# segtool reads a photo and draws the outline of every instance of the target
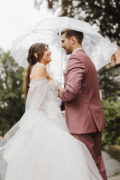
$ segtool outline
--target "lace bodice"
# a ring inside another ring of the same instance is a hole
[[[30,86],[29,84],[29,89],[27,98],[26,103],[26,110],[31,109],[31,108],[35,110],[49,111],[54,108],[53,107],[55,104],[58,108],[60,101],[60,100],[57,95],[58,93],[58,88],[60,85],[60,83],[58,81],[54,80],[52,80],[48,82],[48,80],[44,78],[38,78],[36,79],[31,81]]]
[[[42,113],[47,117],[46,120],[51,123],[52,122],[59,127],[60,127],[63,129],[68,131],[68,130],[67,126],[63,117],[63,115],[60,109],[61,100],[58,97],[58,88],[60,85],[60,83],[58,81],[54,80],[49,81],[49,83],[47,79],[43,78],[44,79],[38,79],[31,81],[29,88],[26,104],[26,111],[33,112],[37,111]]]

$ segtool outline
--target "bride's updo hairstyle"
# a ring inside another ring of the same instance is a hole
[[[34,65],[38,62],[40,62],[40,60],[44,54],[45,49],[46,45],[48,48],[48,45],[41,43],[36,43],[32,45],[31,46],[28,51],[27,62],[28,60],[28,66],[25,73],[24,78],[24,84],[23,88],[25,99],[26,99],[28,92],[30,80],[30,75],[33,65]],[[35,57],[35,54],[39,55],[37,56],[39,57]]]

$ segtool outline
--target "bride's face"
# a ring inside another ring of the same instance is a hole
[[[47,46],[45,46],[45,50],[43,55],[41,59],[40,60],[41,63],[48,64],[50,61],[51,63],[51,52]]]
[[[64,48],[64,49],[66,53],[67,54],[71,54],[72,52],[72,43],[71,38],[66,38],[65,34],[63,34],[62,37],[62,43],[61,47]]]

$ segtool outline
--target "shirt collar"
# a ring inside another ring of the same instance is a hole
[[[78,48],[76,49],[71,53],[73,54],[79,50],[79,49],[83,49],[82,48]]]

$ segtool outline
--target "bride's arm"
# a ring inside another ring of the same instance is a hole
[[[27,96],[26,105],[26,110],[28,110],[30,108],[34,109],[39,110],[42,108],[42,103],[43,105],[47,92],[47,80],[48,82],[46,67],[45,65],[39,63],[35,63],[37,64],[32,68],[31,75],[32,78],[31,79],[32,83],[30,83],[30,89]],[[38,81],[32,81],[35,80],[38,79]]]
[[[31,83],[30,86],[30,90],[29,90],[26,102],[26,111],[30,109],[33,110],[41,110],[43,109],[43,105],[45,101],[47,95],[48,89],[47,83],[47,79],[44,78],[42,79],[43,78],[36,80]]]

